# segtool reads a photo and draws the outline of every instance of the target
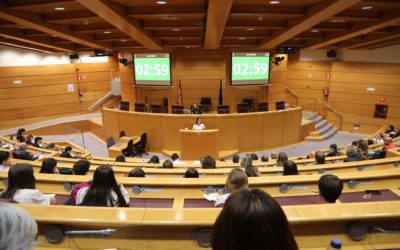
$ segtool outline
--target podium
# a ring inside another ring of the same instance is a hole
[[[185,160],[198,160],[203,157],[209,155],[213,157],[214,159],[218,159],[217,139],[219,130],[218,129],[200,130],[196,130],[180,129],[180,159]]]

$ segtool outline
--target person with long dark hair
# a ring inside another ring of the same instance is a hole
[[[56,204],[56,202],[52,195],[48,195],[40,193],[40,191],[35,188],[35,179],[33,169],[30,164],[17,164],[9,170],[8,175],[8,185],[6,190],[1,194],[1,198],[10,200],[18,203],[25,204],[40,204],[45,205]]]
[[[116,206],[125,207],[129,205],[129,196],[127,192],[122,184],[118,184],[115,178],[113,169],[109,166],[99,166],[95,171],[93,177],[92,183],[90,187],[85,187],[80,189],[77,194],[76,200],[76,204],[81,205],[104,206],[109,206],[114,207]]]
[[[126,148],[122,150],[122,154],[126,157],[133,157],[134,155],[134,148],[133,139],[130,139],[127,144],[127,147]]]
[[[245,189],[231,194],[225,204],[212,229],[211,240],[211,245],[213,250],[278,250],[282,249],[289,250],[297,250],[298,247],[290,228],[288,221],[285,214],[279,204],[269,195],[263,191],[258,189],[249,190]]]
[[[25,142],[25,138],[24,133],[26,130],[23,128],[19,128],[21,129],[18,129],[16,137],[17,141],[21,143],[24,142]]]
[[[53,158],[47,158],[43,160],[41,168],[39,173],[56,174],[60,174],[59,169],[57,167],[57,161]]]

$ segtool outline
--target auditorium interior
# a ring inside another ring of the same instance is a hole
[[[0,249],[233,249],[219,245],[218,240],[237,243],[236,249],[260,249],[251,244],[229,234],[233,229],[222,230],[223,226],[240,220],[237,215],[226,223],[226,217],[237,197],[258,190],[282,211],[298,249],[400,249],[400,0],[392,0],[125,0],[0,0],[0,218],[0,229],[17,227],[25,222],[6,222],[3,211],[25,212],[27,220],[33,220],[35,235],[27,246],[17,248],[16,242],[29,239],[22,227],[13,233],[0,230]],[[113,185],[99,188],[98,176],[106,171],[112,175]],[[249,233],[262,244],[255,224],[244,223],[241,229]],[[25,170],[31,175],[32,185],[22,184],[17,174]],[[263,225],[262,232],[267,240],[275,236],[268,235],[270,225]],[[238,179],[242,174],[245,184],[239,188]],[[271,249],[287,249],[282,246],[271,244]],[[243,218],[257,216],[248,212]],[[27,190],[38,195],[28,197]]]

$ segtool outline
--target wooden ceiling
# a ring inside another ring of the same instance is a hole
[[[278,45],[305,48],[364,49],[373,49],[400,43],[400,0],[283,0],[279,1],[261,0],[167,0],[163,1],[153,0],[0,0],[0,44],[13,44],[53,52],[60,51],[67,52],[89,50],[95,48],[110,51],[130,49],[166,50],[173,48],[198,48],[211,49],[224,48],[273,49]]]

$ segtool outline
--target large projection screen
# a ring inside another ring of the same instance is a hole
[[[231,86],[256,85],[266,85],[269,83],[270,67],[270,52],[232,52],[231,59]]]
[[[134,53],[133,57],[134,75],[135,85],[146,86],[171,86],[170,53]]]

